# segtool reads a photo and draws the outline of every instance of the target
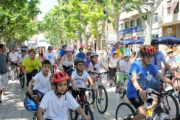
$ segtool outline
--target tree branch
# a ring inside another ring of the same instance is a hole
[[[154,15],[154,14],[160,5],[163,0],[158,0],[156,6],[153,10],[152,14]]]
[[[104,7],[101,3],[97,2],[97,0],[93,0],[94,2],[107,12],[110,14],[108,15],[112,15],[110,16],[114,17],[114,15],[111,11]]]
[[[140,20],[143,21],[144,21],[144,20],[141,15],[143,13],[140,7],[136,4],[134,4],[136,7],[139,14]]]

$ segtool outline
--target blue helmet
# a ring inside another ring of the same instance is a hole
[[[36,112],[37,111],[37,107],[34,101],[28,98],[25,98],[24,103],[24,105],[25,109],[29,111],[30,112]]]

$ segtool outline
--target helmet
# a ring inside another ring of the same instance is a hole
[[[70,77],[64,72],[59,72],[52,74],[50,77],[50,82],[53,83],[57,83],[62,81],[66,81],[70,79]]]
[[[170,53],[173,52],[173,49],[169,49],[166,51],[168,55]]]
[[[66,51],[73,51],[73,47],[71,46],[67,46],[66,49]]]
[[[28,98],[25,98],[24,101],[24,108],[28,111],[32,112],[36,112],[37,110],[37,106],[34,101]]]
[[[12,47],[12,50],[16,50],[16,48],[14,47]]]
[[[130,56],[127,52],[126,54],[125,52],[124,57],[126,57]]]
[[[29,47],[25,45],[21,45],[21,51],[23,52],[27,52],[28,48]]]
[[[114,51],[113,54],[118,54],[118,52],[116,51]]]
[[[92,52],[93,51],[89,51],[85,54],[91,54]]]
[[[62,47],[67,47],[67,45],[65,44],[63,44]]]
[[[155,56],[155,54],[156,50],[151,46],[146,46],[140,49],[140,54],[143,56]]]
[[[29,50],[29,54],[32,50],[35,54],[36,52],[36,50],[32,48],[30,49]]]
[[[159,41],[157,40],[152,40],[151,42],[151,46],[152,44],[153,46],[159,44]]]
[[[80,58],[77,58],[74,62],[75,66],[76,65],[80,62],[84,62],[83,63],[85,62],[84,59]]]
[[[100,56],[98,54],[93,52],[92,54],[91,52],[91,57],[96,56]]]

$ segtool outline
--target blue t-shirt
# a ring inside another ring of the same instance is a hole
[[[64,54],[65,56],[66,52],[63,50],[61,49],[59,49],[59,53],[61,56],[60,61]]]
[[[138,97],[137,95],[137,91],[133,85],[131,79],[131,73],[136,73],[137,75],[137,80],[140,86],[143,90],[145,90],[151,86],[151,80],[153,76],[151,75],[154,75],[158,73],[158,71],[155,65],[151,64],[147,66],[144,69],[143,67],[140,62],[141,61],[135,61],[131,66],[129,74],[130,74],[129,77],[129,81],[127,86],[127,90],[126,92],[127,98],[131,98]]]
[[[86,58],[86,54],[84,53],[78,53],[76,56],[76,58],[80,58],[85,59]]]
[[[158,51],[156,56],[154,56],[151,63],[155,65],[158,70],[161,65],[161,60],[162,62],[166,61],[164,56],[162,52],[160,51]],[[155,62],[155,61],[156,61],[157,62]],[[156,66],[155,64],[156,63]]]

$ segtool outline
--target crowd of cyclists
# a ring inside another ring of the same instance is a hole
[[[114,73],[116,87],[115,88],[115,93],[118,93],[118,89],[121,87],[121,82],[125,76],[129,78],[126,91],[126,96],[138,112],[131,120],[140,120],[146,118],[146,110],[144,106],[144,101],[147,101],[147,88],[151,88],[159,92],[161,88],[159,86],[162,82],[170,84],[180,92],[180,86],[173,82],[176,78],[180,78],[179,66],[180,64],[180,48],[175,45],[173,46],[165,46],[160,52],[158,41],[154,40],[150,45],[137,45],[136,51],[133,51],[131,45],[121,45],[117,43],[110,48],[106,49],[105,46],[101,51],[99,47],[95,52],[92,48],[87,49],[79,48],[79,50],[75,50],[72,46],[64,44],[58,52],[53,46],[49,46],[47,50],[43,49],[32,49],[25,45],[22,45],[19,52],[15,47],[11,47],[11,51],[7,51],[5,45],[1,44],[0,45],[0,104],[3,100],[4,96],[11,75],[9,73],[11,65],[16,65],[17,79],[23,75],[26,75],[26,83],[27,89],[26,98],[24,102],[26,109],[30,111],[33,109],[38,112],[33,117],[41,120],[46,119],[68,120],[67,109],[75,110],[86,120],[90,120],[90,116],[87,116],[75,99],[78,94],[80,96],[85,93],[80,94],[82,88],[85,88],[88,80],[93,91],[97,91],[95,84],[98,78],[95,74],[89,73],[91,72],[100,73],[102,68],[109,73],[107,74]],[[167,71],[172,75],[168,78],[164,76]],[[35,101],[37,108],[32,108],[31,103]],[[103,99],[100,94],[100,98],[98,98],[99,103],[103,103]],[[158,100],[154,99],[152,104],[156,105]],[[72,93],[68,92],[69,86],[71,86]],[[107,79],[107,85],[108,87],[111,79]],[[59,70],[55,70],[56,66],[58,66]],[[103,84],[101,79],[99,83]],[[35,97],[31,97],[34,95],[39,95]],[[101,90],[98,91],[101,93]],[[118,73],[116,78],[116,74]]]

